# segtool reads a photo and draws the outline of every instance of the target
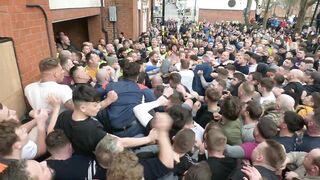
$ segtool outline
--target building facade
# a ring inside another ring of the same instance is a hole
[[[26,85],[39,79],[39,73],[38,65],[39,61],[47,57],[51,57],[56,56],[55,35],[61,31],[67,35],[76,48],[80,49],[82,42],[89,41],[96,44],[100,38],[104,38],[110,42],[122,31],[127,38],[136,39],[140,33],[146,30],[150,21],[150,12],[151,0],[79,0],[75,1],[59,0],[0,0],[0,38],[9,37],[14,43],[13,47],[15,51],[18,71],[19,75],[18,79],[13,79],[4,75],[0,74],[0,80],[5,80],[16,81],[21,80],[21,89],[23,89]],[[109,6],[115,6],[116,10],[117,22],[109,22]],[[9,87],[2,87],[0,91],[0,102],[6,101],[4,97],[8,97],[2,89]]]

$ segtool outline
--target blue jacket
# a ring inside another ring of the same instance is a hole
[[[198,93],[199,95],[204,96],[205,94],[205,90],[202,86],[201,81],[199,75],[197,75],[198,70],[202,70],[203,72],[204,77],[207,82],[209,82],[213,81],[211,74],[213,71],[213,69],[209,63],[202,63],[204,64],[200,64],[195,67],[194,72],[195,75],[193,79],[192,89]]]
[[[118,100],[112,104],[106,109],[109,117],[112,128],[120,128],[125,127],[131,124],[136,118],[134,114],[133,109],[136,105],[141,104],[144,98],[144,102],[150,102],[156,100],[156,99],[152,91],[145,86],[130,80],[121,80],[118,82],[112,82],[107,85],[106,90],[106,94],[113,89],[118,95]]]

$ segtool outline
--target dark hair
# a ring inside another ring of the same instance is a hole
[[[291,111],[286,111],[284,114],[284,121],[287,125],[288,130],[292,133],[296,132],[297,131],[302,129],[305,124],[304,121],[304,119],[299,115],[295,112]]]
[[[108,66],[108,63],[104,63],[106,62],[102,63],[99,65],[99,69],[103,69],[101,68]]]
[[[196,61],[199,59],[197,55],[191,55],[190,58],[191,60]]]
[[[179,73],[173,72],[174,73],[170,73],[169,77],[169,81],[170,80],[177,84],[181,83],[181,75]]]
[[[247,103],[246,111],[248,111],[250,118],[254,119],[255,120],[259,119],[262,114],[263,110],[259,102],[255,101],[252,101],[252,100]]]
[[[141,84],[145,84],[146,73],[144,72],[140,72],[138,76],[138,78],[137,83]]]
[[[320,84],[320,72],[313,72],[312,74],[311,72],[311,77],[313,80],[313,84]]]
[[[89,85],[83,84],[81,84],[77,86],[76,87],[73,91],[73,95],[72,99],[74,103],[75,104],[83,102],[98,102],[100,100],[99,93],[96,91],[97,90]]]
[[[26,170],[27,167],[26,160],[19,160],[17,161],[12,161],[5,170],[1,173],[0,174],[0,179],[3,180],[14,180],[12,179],[19,180],[30,180],[29,174]]]
[[[274,87],[274,83],[272,79],[270,78],[264,77],[266,78],[262,78],[260,82],[260,85],[265,88],[267,88],[265,89],[269,92],[272,91],[273,87]]]
[[[87,65],[91,59],[93,54],[98,55],[94,52],[88,52],[90,53],[86,54],[85,58],[86,60]]]
[[[241,104],[239,98],[234,96],[228,96],[222,101],[220,106],[221,110],[220,113],[221,115],[229,120],[233,121],[238,119],[240,112],[241,108]]]
[[[39,66],[40,73],[41,72],[43,72],[51,70],[58,67],[60,63],[59,60],[60,59],[49,57],[51,58],[46,58],[40,61]]]
[[[189,69],[190,63],[191,62],[187,59],[181,59],[181,68],[184,69]]]
[[[155,51],[153,51],[149,53],[149,58],[155,55],[156,54],[158,53]]]
[[[269,66],[265,63],[258,63],[258,65],[256,69],[256,72],[259,72],[263,75],[261,76],[265,76],[268,70]]]
[[[49,152],[56,150],[58,150],[60,148],[64,147],[68,144],[70,144],[70,142],[68,138],[66,136],[63,130],[59,129],[56,129],[56,130],[48,134],[45,141],[46,143],[47,148]]]
[[[235,71],[236,69],[236,67],[232,64],[227,64],[225,67],[225,69],[232,71]]]
[[[252,76],[252,80],[256,80],[256,81],[260,82],[262,78],[262,74],[259,72],[254,72],[250,73]]]
[[[17,121],[13,120],[9,120],[0,123],[0,156],[2,157],[11,154],[13,150],[12,147],[15,142],[19,141],[19,137],[17,135],[15,131],[19,126],[20,125]]]
[[[126,61],[124,65],[123,71],[123,75],[124,79],[127,79],[136,80],[136,79],[138,76],[140,72],[140,64],[136,62],[132,62]]]
[[[313,104],[313,108],[317,109],[318,108],[320,107],[320,93],[318,92],[314,92],[310,95],[312,95],[312,99],[314,106]]]
[[[251,54],[249,54],[251,58],[255,60],[256,62],[260,62],[262,58],[260,58],[262,57],[254,53],[250,55]]]
[[[74,65],[71,69],[70,67],[69,73],[70,77],[74,79],[74,78],[76,75],[76,71],[77,71],[79,67],[82,67],[79,65]]]
[[[187,172],[184,177],[185,177],[185,180],[211,180],[212,174],[210,167],[206,161],[202,161],[199,163],[195,164],[189,168]]]
[[[270,139],[277,135],[278,131],[278,129],[276,123],[269,117],[263,116],[265,117],[260,118],[258,123],[257,126],[256,126],[259,132],[262,137],[262,138],[266,139]]]
[[[234,74],[234,78],[235,78],[239,79],[237,80],[241,82],[240,83],[245,81],[246,80],[244,75],[243,74],[239,72],[235,72]]]
[[[122,54],[124,52],[128,50],[124,47],[122,47],[118,50],[117,55],[117,57],[120,58],[124,58]]]
[[[276,85],[280,86],[284,83],[285,79],[285,77],[283,75],[279,74],[275,74],[274,78],[273,79]]]
[[[173,120],[172,130],[180,130],[187,124],[192,122],[193,121],[192,116],[190,111],[184,108],[180,105],[174,105],[168,109],[168,113]]]

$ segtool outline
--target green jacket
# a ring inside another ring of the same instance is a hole
[[[232,145],[238,145],[242,143],[241,136],[241,123],[239,117],[237,120],[233,121],[225,119],[224,119],[219,123],[224,133],[227,138],[227,144]]]

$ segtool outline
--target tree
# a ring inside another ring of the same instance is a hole
[[[318,1],[316,0],[300,0],[300,4],[298,17],[297,22],[295,26],[295,31],[296,33],[301,32],[304,21],[305,20],[306,10],[316,2]]]
[[[245,24],[248,25],[249,23],[250,14],[251,10],[252,0],[247,0],[247,5],[245,9],[244,14]]]
[[[263,22],[263,28],[266,29],[267,22],[268,18],[268,13],[270,5],[271,0],[268,0],[267,3],[264,13]]]

